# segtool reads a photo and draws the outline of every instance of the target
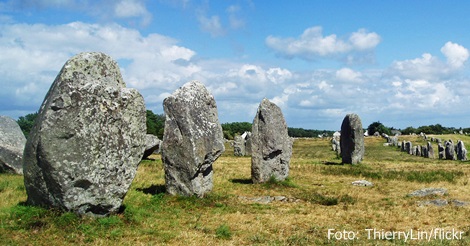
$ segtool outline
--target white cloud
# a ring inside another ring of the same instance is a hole
[[[362,82],[361,76],[363,75],[359,72],[357,72],[349,68],[343,68],[337,71],[336,72],[336,77],[339,81],[350,82]]]
[[[143,36],[137,31],[117,25],[99,25],[74,22],[68,24],[55,26],[19,24],[5,25],[0,26],[2,33],[0,37],[0,76],[5,79],[0,81],[0,85],[5,89],[0,93],[2,97],[9,98],[11,108],[26,103],[31,107],[38,108],[55,77],[64,63],[72,56],[78,53],[88,51],[100,51],[109,55],[120,63],[123,76],[128,86],[140,89],[145,97],[170,91],[192,79],[193,74],[198,73],[202,69],[190,60],[196,55],[194,51],[178,45],[176,40],[157,34]]]
[[[210,33],[212,37],[224,36],[225,32],[225,31],[221,24],[219,16],[215,15],[210,17],[209,18],[201,14],[198,16],[198,20],[200,25],[201,30],[205,32]]]
[[[447,59],[447,63],[452,67],[454,68],[458,68],[462,67],[464,63],[468,60],[469,56],[469,50],[464,47],[458,44],[450,42],[448,42],[441,48],[441,52],[445,55]]]
[[[142,23],[143,25],[147,25],[150,23],[152,16],[148,10],[146,8],[143,2],[135,0],[124,0],[117,2],[114,8],[114,15],[119,18],[123,18],[142,17]]]
[[[380,42],[380,36],[375,33],[369,33],[364,28],[351,34],[348,40],[339,39],[335,34],[324,36],[322,32],[322,27],[318,26],[317,26],[306,29],[299,38],[281,38],[272,36],[268,36],[265,41],[267,46],[275,51],[279,55],[290,58],[297,57],[304,59],[311,60],[321,57],[338,56],[343,56],[350,52],[359,52],[373,50]]]

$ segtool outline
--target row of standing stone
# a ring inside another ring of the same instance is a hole
[[[436,142],[438,145],[438,159],[455,160],[467,161],[467,151],[465,147],[464,142],[460,140],[457,141],[457,144],[454,144],[453,140],[446,140],[443,144],[441,139],[432,137],[431,141],[427,141],[426,145],[417,145],[413,147],[412,141],[402,141],[401,144],[398,144],[398,136],[390,137],[386,135],[382,135],[387,139],[387,145],[399,147],[403,153],[405,152],[411,155],[420,156],[425,158],[429,158],[434,159],[435,157],[434,149],[432,143],[432,142]],[[428,140],[428,137],[424,134],[419,134],[424,140]]]
[[[138,166],[144,154],[146,140],[146,110],[143,98],[137,90],[126,88],[117,63],[108,56],[102,53],[91,52],[78,54],[67,61],[54,81],[39,110],[37,119],[24,148],[23,159],[24,182],[28,197],[27,204],[54,208],[95,216],[105,216],[118,211],[137,171]],[[164,137],[161,146],[161,156],[164,166],[166,191],[170,194],[201,197],[213,189],[213,164],[225,149],[222,129],[218,119],[217,107],[214,98],[200,82],[192,81],[184,85],[164,100],[163,105],[166,117]],[[287,126],[280,108],[268,100],[263,98],[253,122],[251,141],[252,158],[251,173],[253,183],[267,182],[271,177],[281,180],[287,179],[292,151],[292,142],[287,132]]]

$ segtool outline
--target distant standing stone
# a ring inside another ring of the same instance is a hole
[[[143,98],[137,90],[126,88],[117,63],[104,53],[80,53],[66,62],[47,94],[38,114],[36,122],[29,136],[24,153],[24,181],[28,197],[27,204],[52,207],[83,214],[97,216],[105,216],[118,211],[127,192],[134,178],[145,148],[146,121],[146,112]]]
[[[146,144],[144,153],[143,158],[144,159],[148,157],[155,152],[158,152],[160,148],[161,142],[161,140],[156,136],[152,134],[146,134]]]
[[[245,148],[245,139],[241,136],[235,136],[233,145],[234,149],[234,156],[245,156],[246,153]]]
[[[447,160],[455,160],[455,152],[454,145],[452,140],[450,140],[445,142],[445,155]]]
[[[435,158],[434,155],[434,150],[431,142],[429,141],[427,142],[428,158],[434,159]]]
[[[347,114],[344,119],[341,126],[341,141],[340,139],[342,161],[343,163],[352,164],[356,164],[360,163],[363,159],[365,150],[364,147],[364,138],[362,125],[361,120],[357,114]]]
[[[252,154],[252,134],[251,132],[247,132],[246,134],[245,141],[245,155],[247,156],[251,156]]]
[[[267,99],[263,99],[258,108],[258,110],[253,122],[252,129],[252,159],[251,174],[253,183],[262,183],[267,181],[272,177],[280,181],[284,180],[288,177],[290,160],[292,153],[292,141],[288,134],[287,125],[281,110],[278,106],[271,102]]]
[[[445,147],[441,144],[443,143],[438,143],[438,155],[439,159],[446,159],[445,151]]]
[[[409,141],[408,140],[405,144],[405,150],[408,154],[412,155],[413,154],[412,143]]]
[[[222,128],[219,122],[217,108],[215,100],[203,84],[197,81],[191,81],[184,85],[164,100],[163,104],[166,117],[164,134],[162,148],[162,161],[164,165],[165,175],[166,190],[169,194],[176,195],[190,196],[194,195],[202,197],[213,189],[213,169],[212,165],[225,150]]]
[[[0,172],[6,172],[10,173],[23,174],[23,163],[22,165],[23,151],[26,143],[26,139],[22,131],[19,126],[15,120],[9,117],[5,116],[0,116]]]
[[[457,144],[457,160],[466,161],[467,159],[467,151],[464,144],[460,139]]]

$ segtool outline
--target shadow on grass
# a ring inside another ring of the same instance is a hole
[[[333,162],[329,161],[325,161],[323,162],[322,163],[322,164],[329,165],[344,165],[344,163],[340,162]]]
[[[150,195],[162,194],[166,193],[166,190],[165,185],[151,185],[150,187],[146,188],[138,188],[135,190],[143,192],[145,194],[152,194]]]
[[[230,179],[230,182],[240,184],[253,184],[253,181],[250,179]]]

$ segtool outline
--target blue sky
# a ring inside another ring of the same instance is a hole
[[[397,128],[435,124],[457,127],[470,127],[470,109],[466,104],[470,99],[470,81],[469,62],[470,34],[468,30],[470,1],[306,1],[266,1],[244,0],[234,1],[146,0],[0,0],[0,113],[14,118],[37,111],[54,79],[65,62],[75,54],[87,51],[98,51],[106,53],[118,61],[127,86],[138,89],[144,97],[148,108],[157,113],[163,113],[162,100],[187,81],[198,80],[205,84],[216,98],[221,122],[252,121],[259,103],[265,96],[281,107],[289,126],[310,129],[338,130],[346,113],[356,113],[361,117],[364,127],[375,121]]]

